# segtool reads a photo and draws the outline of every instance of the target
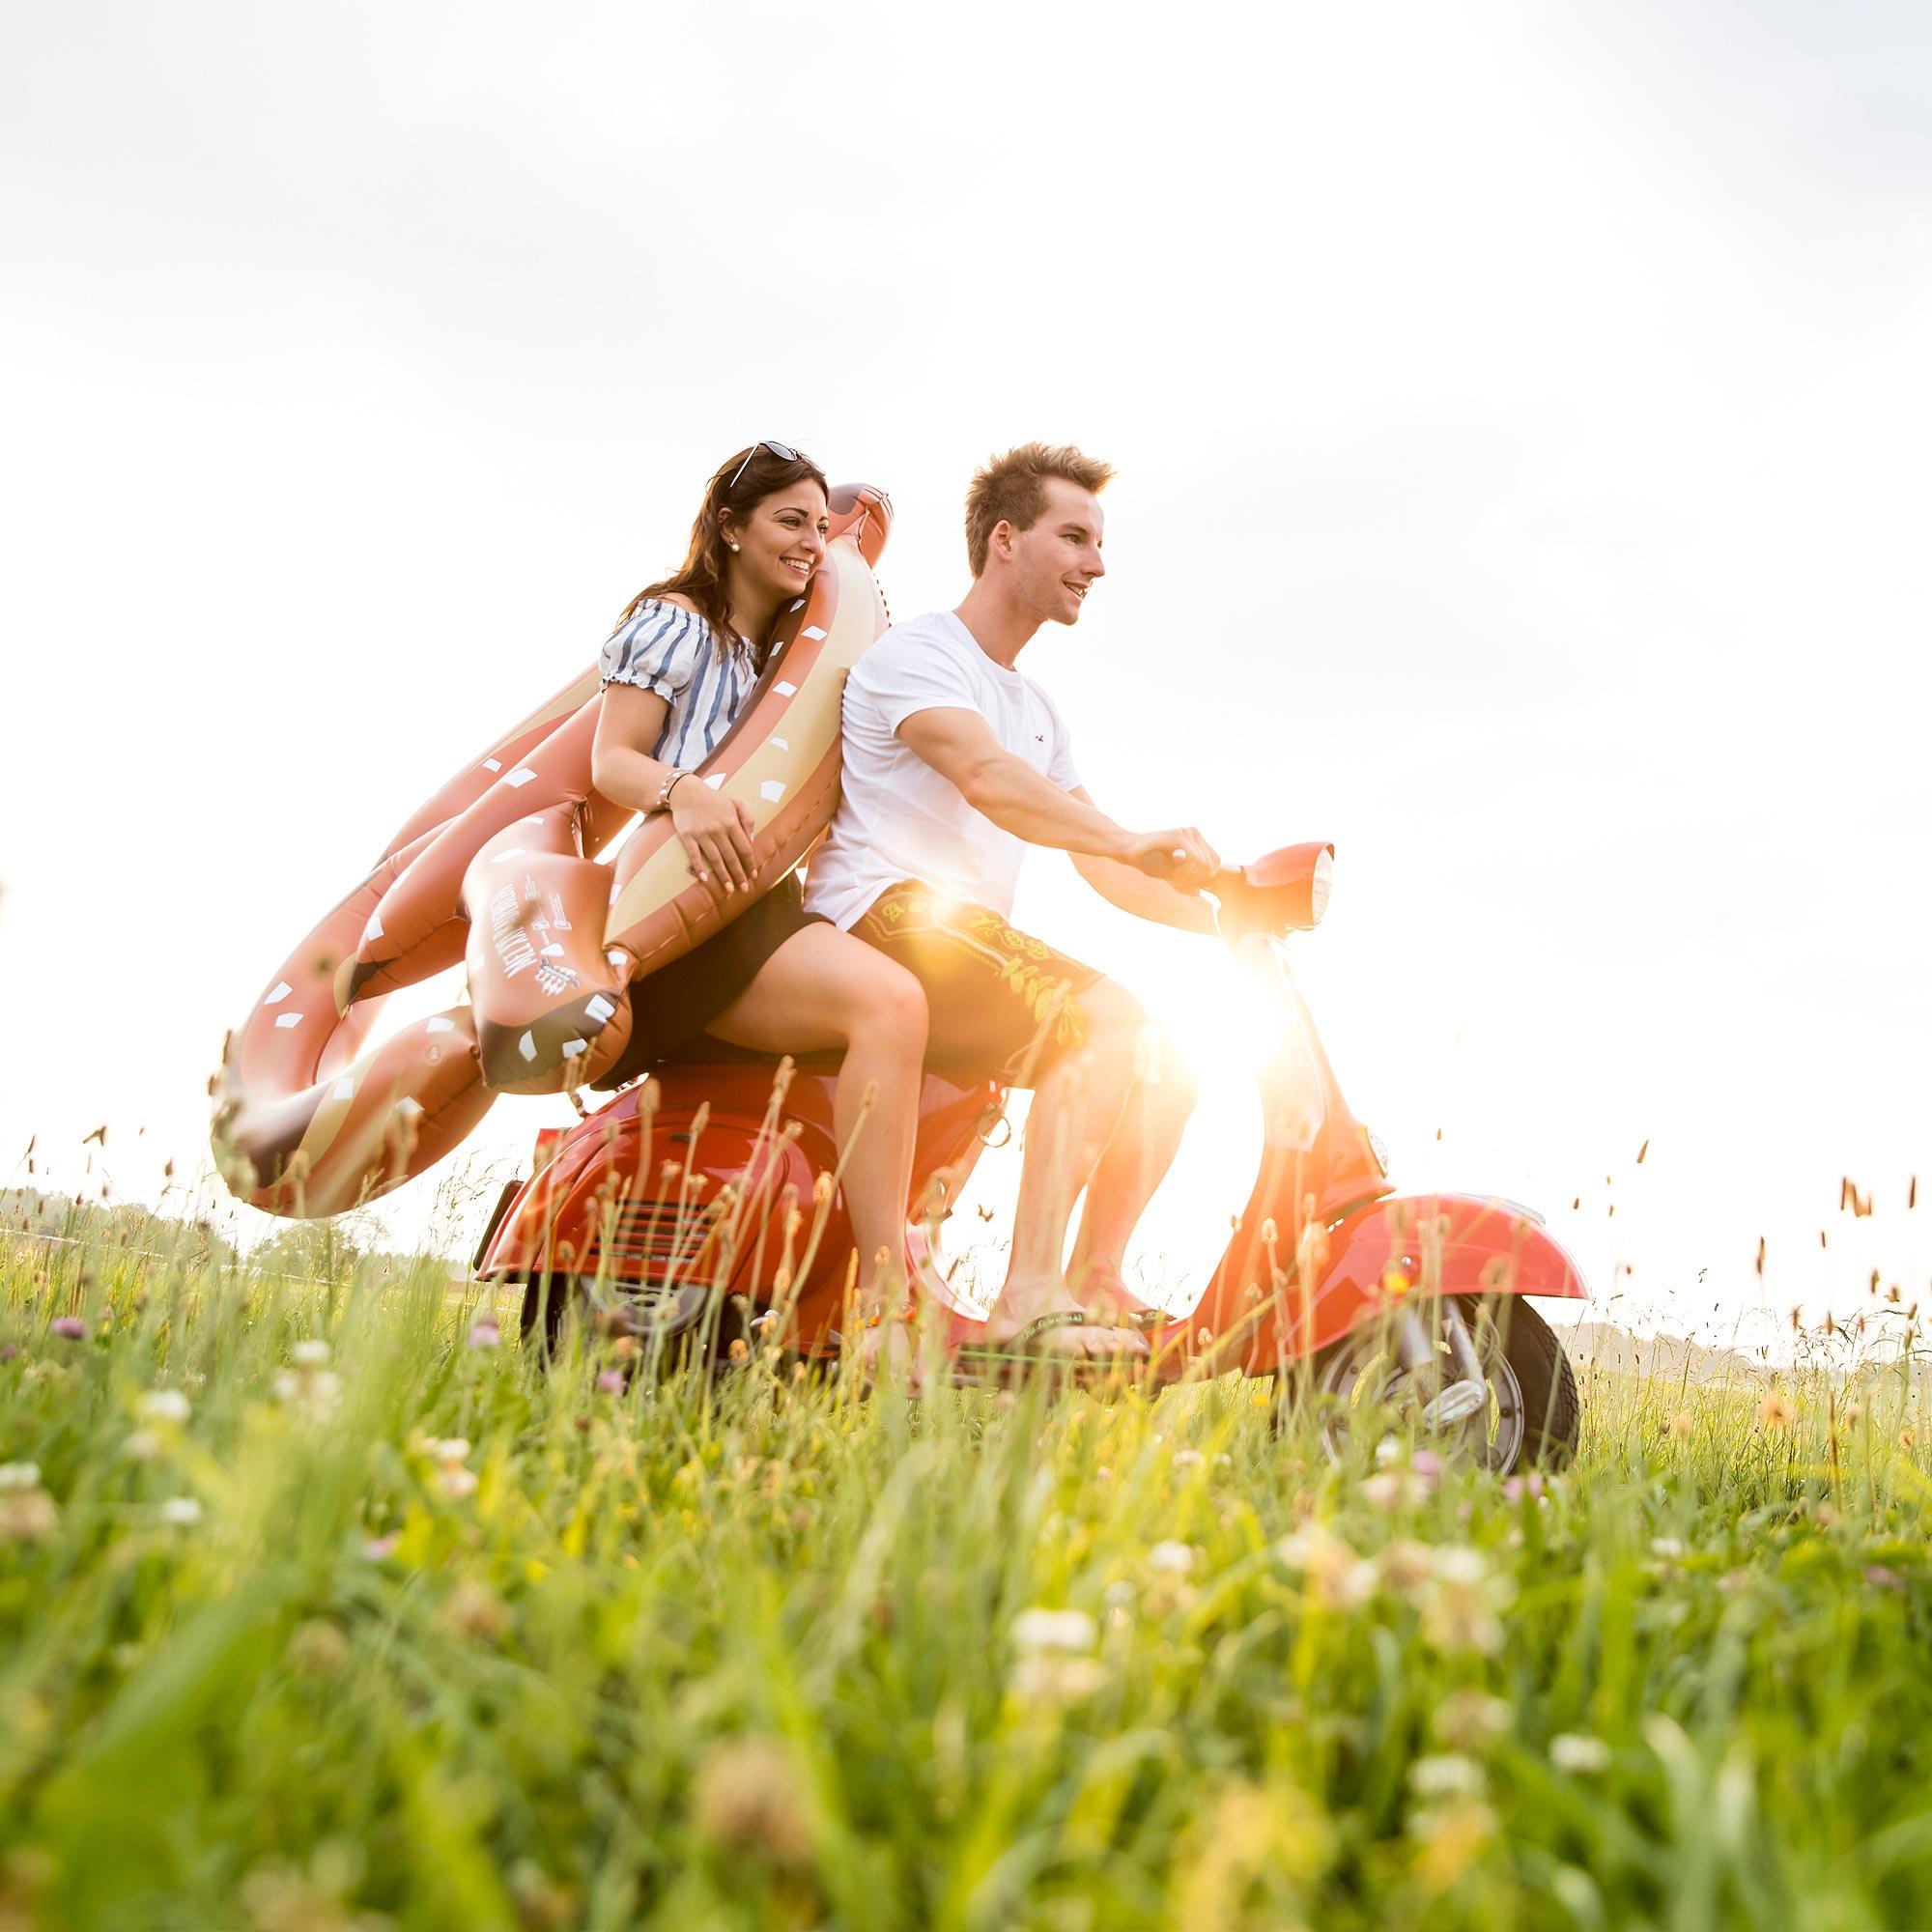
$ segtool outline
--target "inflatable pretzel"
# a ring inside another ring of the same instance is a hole
[[[790,870],[829,822],[838,799],[839,706],[845,673],[886,626],[887,612],[871,572],[890,529],[890,499],[863,484],[834,489],[828,552],[804,595],[781,614],[758,686],[698,777],[750,809],[754,861],[753,891],[726,898],[694,879],[668,813],[637,818],[592,791],[589,767],[600,696],[595,666],[561,690],[443,786],[391,839],[381,860],[291,953],[228,1044],[215,1082],[214,1153],[229,1187],[256,1208],[290,1216],[326,1216],[387,1192],[439,1160],[469,1136],[499,1092],[554,1093],[595,1079],[615,1064],[630,1037],[628,982],[687,952]],[[367,1045],[386,995],[463,960],[469,1000]]]

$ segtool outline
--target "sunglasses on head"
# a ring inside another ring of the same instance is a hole
[[[732,489],[753,458],[760,448],[767,449],[782,461],[793,462],[800,460],[798,452],[780,442],[769,440],[761,440],[751,447],[727,482],[727,493]]]

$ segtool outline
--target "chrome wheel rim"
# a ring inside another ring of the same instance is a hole
[[[1430,1448],[1447,1462],[1507,1475],[1520,1462],[1527,1434],[1525,1401],[1490,1308],[1476,1307],[1473,1332],[1463,1303],[1446,1297],[1428,1312],[1435,1318],[1423,1357],[1405,1362],[1394,1325],[1386,1320],[1359,1327],[1335,1346],[1324,1363],[1317,1386],[1324,1449],[1332,1462],[1341,1463],[1365,1408],[1386,1409],[1414,1446]]]

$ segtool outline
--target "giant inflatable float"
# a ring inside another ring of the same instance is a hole
[[[397,832],[371,871],[293,949],[228,1043],[215,1081],[214,1155],[231,1189],[257,1208],[291,1217],[324,1217],[387,1192],[445,1156],[472,1131],[499,1093],[554,1093],[595,1081],[617,1061],[630,1036],[629,983],[686,952],[794,867],[834,815],[839,789],[839,707],[846,671],[885,629],[888,612],[872,573],[890,528],[890,499],[867,485],[835,487],[828,549],[804,596],[781,612],[752,697],[698,777],[748,807],[753,819],[754,892],[725,900],[694,879],[667,813],[639,818],[595,794],[589,773],[601,688],[594,664],[464,767]],[[371,1041],[386,998],[462,962],[469,1000]]]

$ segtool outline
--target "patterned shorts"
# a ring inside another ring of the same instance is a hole
[[[1010,924],[999,914],[982,905],[952,899],[915,880],[889,888],[852,930],[913,973],[926,992],[930,1016],[929,1062],[950,1071],[994,1076],[1009,1086],[1032,1087],[1062,1052],[1085,1042],[1088,1017],[1080,997],[1104,976]]]

